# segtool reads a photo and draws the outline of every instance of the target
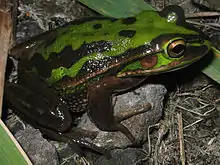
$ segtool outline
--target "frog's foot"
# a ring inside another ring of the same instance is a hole
[[[123,111],[119,113],[115,116],[116,123],[120,123],[120,122],[128,119],[132,117],[137,115],[142,114],[150,110],[152,106],[151,105],[150,103],[148,103],[138,106],[134,107],[136,108],[132,108],[126,111]],[[140,144],[134,137],[130,132],[124,125],[120,124],[118,125],[120,126],[118,126],[121,131],[122,129],[124,133],[127,137],[132,143],[133,146],[140,146]]]
[[[137,143],[134,137],[128,129],[127,127],[126,127],[122,124],[119,122],[121,121],[135,115],[145,112],[146,110],[141,111],[139,112],[132,110],[132,112],[127,112],[127,114],[122,114],[121,116],[117,117],[114,116],[114,112],[112,104],[112,94],[118,91],[121,91],[126,90],[133,86],[134,86],[143,81],[142,79],[130,78],[126,78],[122,79],[112,76],[108,77],[106,77],[95,83],[90,87],[88,91],[89,109],[88,114],[93,123],[101,130],[104,131],[119,131],[123,133],[134,145],[137,144]]]
[[[68,132],[66,133],[57,132],[46,128],[39,128],[42,133],[51,139],[53,139],[59,141],[65,142],[69,144],[70,144],[70,146],[78,155],[83,156],[84,154],[83,150],[80,148],[84,148],[89,149],[96,152],[106,156],[109,157],[110,154],[108,152],[105,148],[100,147],[85,139],[85,131],[82,135],[81,133],[76,135],[76,132],[82,132],[83,132],[83,130],[79,131],[79,128],[77,128],[77,131],[76,131],[75,130],[73,134]],[[91,134],[90,132],[89,134]],[[74,135],[76,136],[73,136]]]
[[[96,131],[85,130],[85,129],[75,127],[73,128],[67,132],[65,132],[65,136],[67,136],[71,138],[72,137],[78,137],[80,135],[81,138],[88,138],[93,140],[94,139],[97,137],[98,132]]]
[[[141,105],[137,106],[134,108],[132,108],[126,111],[123,111],[117,114],[115,117],[118,122],[122,122],[120,121],[126,120],[132,117],[146,112],[150,110],[152,106],[151,105],[150,103],[148,103]]]

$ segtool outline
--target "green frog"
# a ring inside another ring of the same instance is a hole
[[[136,86],[145,80],[149,76],[177,70],[185,67],[199,60],[211,50],[211,45],[207,37],[190,25],[186,23],[183,10],[177,6],[169,6],[159,12],[153,11],[144,11],[134,17],[117,19],[104,17],[80,19],[72,22],[64,26],[44,33],[24,43],[17,45],[10,51],[10,55],[18,59],[18,77],[17,82],[6,82],[5,89],[6,100],[13,106],[19,116],[41,130],[42,133],[57,140],[66,141],[93,148],[92,144],[87,142],[83,138],[83,131],[75,131],[70,139],[70,131],[74,125],[75,116],[82,113],[87,112],[91,120],[100,130],[107,131],[121,131],[134,145],[136,142],[135,138],[125,126],[119,122],[123,119],[114,115],[114,111],[112,103],[112,96],[119,93],[130,89]],[[124,118],[139,114],[135,112],[123,117]]]

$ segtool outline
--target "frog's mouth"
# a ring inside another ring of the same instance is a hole
[[[206,45],[204,45],[200,46],[188,46],[184,54],[184,57],[178,60],[174,61],[171,62],[166,65],[161,65],[160,67],[156,68],[142,69],[138,69],[134,71],[130,71],[124,72],[118,75],[118,77],[124,77],[142,75],[154,75],[162,73],[170,72],[184,68],[188,66],[197,61],[207,54],[210,50],[208,46]],[[151,58],[151,65],[153,66],[157,64],[157,63],[154,58],[155,57],[156,59],[157,57],[155,54],[154,57],[153,56]],[[144,62],[142,61],[143,64],[141,65],[144,65]],[[146,61],[148,60],[147,58]]]

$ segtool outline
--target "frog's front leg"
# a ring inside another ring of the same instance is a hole
[[[112,95],[118,92],[127,90],[128,89],[135,86],[136,85],[143,81],[145,79],[135,78],[124,78],[124,79],[113,76],[109,76],[102,79],[96,82],[92,85],[89,87],[88,91],[89,109],[88,114],[92,121],[100,130],[107,131],[119,131],[123,133],[133,144],[136,144],[136,141],[134,137],[128,129],[122,124],[120,122],[123,118],[125,119],[134,115],[146,112],[146,110],[141,111],[137,112],[137,111],[130,113],[127,114],[127,116],[123,115],[124,116],[117,118],[119,117],[114,116],[114,110],[112,104]]]

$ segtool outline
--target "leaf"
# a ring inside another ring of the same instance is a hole
[[[12,135],[4,124],[0,118],[0,164],[3,165],[30,165],[32,164],[21,148]]]
[[[212,79],[219,83],[220,85],[220,51],[218,50],[214,47],[212,47],[213,52],[215,56],[210,65],[208,65],[205,69],[204,68],[202,72],[208,76]]]
[[[143,0],[78,0],[82,3],[90,8],[103,15],[106,16],[117,18],[125,17],[134,16],[143,10],[155,10],[152,6]]]

